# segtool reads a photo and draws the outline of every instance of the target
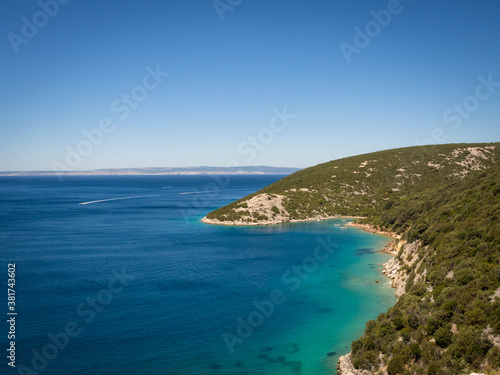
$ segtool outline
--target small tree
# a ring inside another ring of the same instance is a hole
[[[402,374],[405,370],[405,362],[404,358],[400,355],[396,355],[398,356],[393,357],[389,363],[387,370],[388,374],[391,375],[395,375]]]

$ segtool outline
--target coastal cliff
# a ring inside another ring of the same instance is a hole
[[[383,269],[382,273],[392,281],[391,287],[395,289],[395,296],[399,298],[405,294],[406,284],[409,276],[402,270],[403,266],[408,267],[412,267],[418,258],[412,256],[419,250],[422,244],[419,240],[409,244],[408,242],[399,238],[389,244],[384,251],[394,256],[389,261],[383,264]],[[337,365],[337,375],[370,375],[376,373],[382,375],[391,375],[388,371],[388,366],[389,362],[387,356],[379,354],[377,368],[366,369],[358,368],[353,364],[352,353],[350,353],[340,356]],[[492,334],[490,326],[483,332],[492,343],[493,347],[500,348],[500,336]],[[388,232],[379,230],[367,224],[353,226],[359,226],[359,229],[368,231],[374,233],[388,235]],[[426,273],[426,269],[420,274],[415,274],[415,281],[419,282],[425,279]],[[493,301],[500,299],[500,287],[489,299]],[[481,373],[473,372],[469,375],[483,375],[496,374],[499,372],[495,372]],[[457,334],[458,332],[456,324],[452,324],[451,332]],[[446,275],[449,279],[454,277],[451,272]],[[428,291],[432,292],[433,288],[429,286]],[[491,369],[487,364],[482,366]],[[433,296],[429,301],[434,302]],[[435,339],[430,340],[435,343]],[[423,260],[418,263],[421,264]]]
[[[498,164],[485,171],[474,174],[458,182],[451,181],[444,186],[419,193],[391,204],[382,213],[363,220],[360,228],[375,232],[397,233],[401,236],[387,249],[394,257],[384,264],[384,274],[391,279],[398,300],[395,306],[367,323],[364,335],[352,343],[350,353],[341,357],[336,368],[339,375],[354,375],[377,374],[385,375],[408,374],[437,375],[474,374],[498,374],[500,369],[500,243],[500,168]]]
[[[394,257],[387,262],[383,264],[383,269],[382,273],[387,277],[392,280],[391,286],[395,289],[395,296],[399,298],[405,293],[406,282],[409,277],[404,272],[400,272],[402,265],[412,266],[416,259],[413,255],[418,249],[421,244],[418,240],[408,245],[407,240],[401,240],[401,236],[394,233],[381,230],[367,224],[354,224],[350,223],[349,226],[355,226],[359,229],[378,234],[387,235],[396,239],[388,244],[383,251],[390,254]],[[340,357],[337,364],[337,375],[369,375],[373,373],[368,370],[364,369],[357,369],[352,362],[351,353],[349,353]],[[382,366],[378,369],[382,374],[387,375],[387,366]],[[383,361],[383,356],[380,356],[378,360]],[[421,279],[422,275],[418,277]]]
[[[361,229],[392,236],[395,240],[387,250],[394,257],[384,265],[384,274],[391,279],[398,301],[387,312],[368,322],[363,336],[352,342],[350,353],[340,357],[337,372],[342,375],[388,374],[449,375],[479,373],[491,375],[500,373],[500,246],[500,143],[425,146],[385,151],[333,161],[297,172],[257,192],[208,214],[203,221],[214,224],[237,225],[258,225],[297,221],[318,220],[340,216],[362,216],[354,225]]]

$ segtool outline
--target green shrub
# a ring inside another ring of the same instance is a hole
[[[451,343],[452,339],[452,334],[449,329],[445,328],[446,327],[441,327],[435,332],[434,337],[436,341],[436,343],[439,347],[444,348],[448,347]]]
[[[409,342],[411,338],[411,333],[409,329],[408,328],[404,328],[400,330],[400,336],[403,340],[405,342]]]
[[[374,351],[365,351],[359,356],[358,356],[352,361],[353,365],[356,369],[360,369],[369,370],[378,363],[378,352]]]
[[[376,348],[376,344],[373,336],[370,336],[366,337],[363,347],[364,349],[369,351],[371,350],[375,350]]]
[[[351,343],[351,349],[352,355],[356,355],[361,349],[362,351],[363,345],[363,338],[359,338],[361,339],[356,340]]]
[[[397,315],[393,318],[392,322],[395,329],[399,331],[400,330],[404,328],[404,320],[402,316],[401,315]]]
[[[465,285],[472,281],[474,278],[474,276],[472,272],[468,269],[463,269],[459,271],[458,271],[455,276],[457,281],[459,285]]]
[[[448,349],[452,357],[465,360],[468,364],[478,365],[492,346],[491,342],[484,338],[481,331],[466,327],[459,331],[453,344]]]
[[[487,316],[484,310],[478,307],[475,307],[475,308],[465,313],[465,317],[467,321],[470,325],[481,325],[485,323],[487,319]]]
[[[437,300],[440,296],[441,293],[445,286],[444,284],[439,284],[434,288],[433,292],[433,296],[434,300]]]
[[[445,314],[446,317],[451,317],[457,308],[458,304],[459,303],[455,300],[448,300],[443,304],[442,309]]]
[[[426,330],[429,335],[434,335],[434,334],[440,327],[442,322],[437,319],[433,316],[431,316],[427,321]]]
[[[410,327],[414,329],[418,328],[420,324],[420,319],[419,317],[415,312],[408,317],[408,323]]]
[[[488,352],[487,359],[489,364],[497,369],[500,368],[500,348],[496,347],[494,347]]]
[[[419,360],[422,355],[422,351],[419,344],[417,343],[415,343],[410,346],[410,354],[413,359],[418,360]]]
[[[414,282],[415,273],[413,271],[409,274],[405,287],[405,292],[409,294],[413,286]]]
[[[440,372],[441,367],[440,363],[436,362],[431,362],[428,366],[427,375],[440,375],[441,371]]]
[[[424,295],[427,289],[427,285],[424,283],[420,282],[416,284],[414,284],[411,288],[410,293],[419,297]]]
[[[405,360],[401,355],[397,355],[391,359],[387,368],[387,371],[389,375],[394,375],[403,374],[405,370]]]

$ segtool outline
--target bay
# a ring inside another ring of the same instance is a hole
[[[6,274],[0,282],[7,289],[7,263],[16,263],[16,364],[47,374],[274,374],[332,374],[339,355],[350,352],[350,342],[362,334],[366,320],[372,319],[395,303],[394,293],[381,273],[381,264],[390,257],[379,252],[390,239],[351,228],[341,231],[342,220],[245,227],[217,226],[200,223],[201,218],[212,210],[249,194],[281,178],[277,175],[259,176],[141,176],[5,177],[0,179],[0,258]]]

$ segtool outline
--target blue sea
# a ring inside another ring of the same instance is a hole
[[[340,220],[247,227],[215,226],[200,222],[207,213],[272,183],[283,176],[262,175],[258,176],[136,176],[0,177],[0,279],[4,321],[7,317],[8,263],[15,263],[15,349],[15,368],[8,366],[9,359],[2,355],[1,372],[9,374],[176,375],[317,375],[334,374],[338,356],[350,352],[350,343],[362,334],[366,322],[395,304],[394,292],[380,271],[388,256],[379,252],[390,239],[351,228],[340,229],[347,222]],[[4,355],[12,341],[7,338],[10,323],[4,322],[0,341]]]

